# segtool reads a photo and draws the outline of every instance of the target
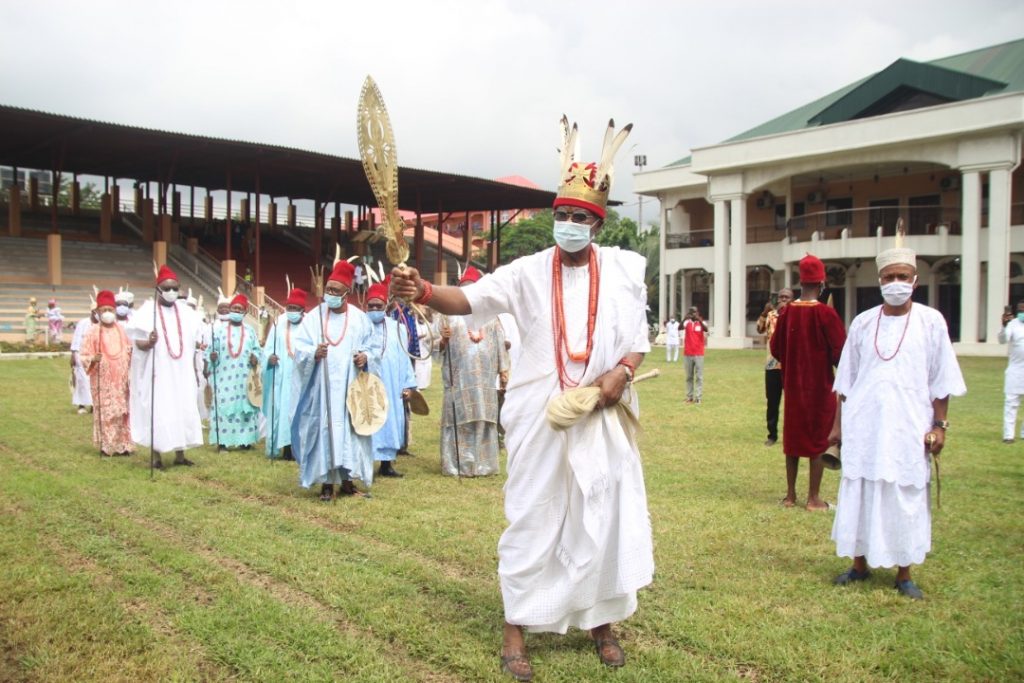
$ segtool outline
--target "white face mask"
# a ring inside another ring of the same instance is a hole
[[[883,284],[880,287],[882,296],[885,302],[891,306],[901,306],[909,300],[912,294],[917,279],[915,275],[913,282],[899,282],[899,281]]]
[[[174,303],[178,298],[180,292],[173,290],[161,291],[161,296],[164,301],[168,303]]]
[[[568,253],[575,253],[580,251],[587,247],[591,242],[591,225],[574,223],[570,221],[554,221],[553,234],[556,244]]]
[[[100,314],[100,319],[102,323],[109,325],[114,323],[116,319],[115,313],[110,311],[105,311]]]
[[[229,318],[230,313],[218,313],[217,315],[217,319],[221,321],[227,321]]]

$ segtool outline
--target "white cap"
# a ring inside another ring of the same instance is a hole
[[[886,250],[877,255],[875,261],[879,272],[885,267],[896,264],[903,264],[908,265],[916,269],[916,254],[914,250],[906,247],[895,247]]]

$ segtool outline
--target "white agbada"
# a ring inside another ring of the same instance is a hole
[[[421,356],[426,355],[425,359],[417,358],[414,362],[414,371],[418,389],[422,390],[430,386],[432,375],[434,350],[432,348],[430,354],[426,354],[422,346],[426,343],[428,330],[428,325],[421,320],[417,319],[416,325],[418,338],[421,344],[420,353]],[[433,347],[437,347],[437,343],[436,334],[432,340]]]
[[[1024,323],[1014,317],[999,331],[998,338],[999,343],[1009,345],[1008,362],[1004,377],[1004,406],[1003,439],[1012,440],[1014,436],[1017,414],[1021,396],[1024,395]],[[1021,438],[1024,439],[1024,424],[1021,428]]]
[[[857,315],[850,327],[835,379],[834,390],[847,398],[842,405],[842,474],[832,535],[838,557],[865,556],[869,567],[907,566],[922,563],[931,547],[931,522],[929,504],[930,460],[925,451],[924,438],[934,421],[932,400],[967,393],[942,313],[925,305],[913,303],[908,316],[880,316],[881,305]]]
[[[145,351],[135,347],[132,354],[131,373],[130,417],[132,441],[147,448],[151,442],[151,404],[154,409],[152,444],[157,452],[166,453],[203,445],[203,433],[196,399],[197,383],[194,361],[196,345],[201,335],[201,322],[199,316],[181,299],[172,306],[158,306],[163,315],[156,318],[156,329],[159,339],[152,349]],[[127,336],[133,341],[147,339],[153,327],[154,303],[150,298],[136,311],[126,329]],[[154,378],[152,374],[155,361],[155,403],[151,389]],[[179,337],[178,326],[179,319],[181,332]]]
[[[72,404],[76,406],[92,406],[92,399],[90,379],[80,361],[81,353],[81,346],[86,336],[93,325],[91,317],[85,317],[76,323],[70,349],[75,355],[74,375],[75,383],[72,392]],[[88,350],[90,356],[92,351]]]
[[[544,406],[561,391],[555,363],[552,328],[552,266],[554,247],[502,267],[464,290],[473,311],[474,326],[504,312],[514,316],[523,346],[512,369],[501,417],[508,451],[508,478],[505,489],[505,512],[509,525],[498,542],[499,573],[507,622],[534,630],[564,633],[571,627],[586,629],[624,619],[636,611],[636,591],[651,582],[654,568],[650,523],[641,464],[636,444],[613,410],[599,410],[564,432],[555,432],[546,421]],[[598,252],[601,289],[590,365],[566,360],[567,372],[584,387],[612,368],[628,353],[650,351],[645,318],[644,258],[632,252],[602,246]],[[563,268],[563,294],[567,339],[572,350],[585,350],[590,267]],[[628,390],[623,398],[637,414],[638,407],[635,393]]]

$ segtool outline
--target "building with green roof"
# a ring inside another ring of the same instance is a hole
[[[775,290],[797,285],[796,263],[807,252],[825,260],[834,304],[848,324],[856,314],[881,302],[873,256],[892,244],[898,225],[906,234],[906,244],[918,253],[919,286],[914,299],[943,311],[959,353],[1000,353],[996,340],[1004,305],[1024,298],[1024,176],[1020,168],[1024,127],[1024,43],[1023,39],[927,62],[899,59],[880,71],[717,144],[693,149],[691,154],[667,166],[635,175],[636,192],[659,199],[661,206],[661,321],[695,304],[710,318],[712,346],[737,348],[753,344],[756,320]]]

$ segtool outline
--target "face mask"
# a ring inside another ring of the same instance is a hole
[[[114,323],[116,319],[115,313],[110,311],[106,311],[100,314],[100,319],[102,323],[109,325]]]
[[[130,310],[128,306],[124,305],[117,305],[116,308],[116,316],[123,318],[127,316]]]
[[[891,306],[902,306],[911,297],[913,290],[913,283],[916,282],[916,276],[913,281],[909,283],[905,282],[893,282],[881,285],[881,291],[884,301]]]
[[[243,321],[244,315],[243,313],[235,312],[230,312],[228,315],[228,319],[233,323],[240,323]]]
[[[216,317],[217,317],[218,320],[223,321],[227,321],[229,318],[229,313],[218,313]]]
[[[162,291],[161,296],[164,301],[168,303],[174,303],[178,299],[179,291],[169,290],[167,291]]]
[[[570,221],[554,221],[553,234],[555,240],[559,247],[569,253],[575,253],[580,251],[587,247],[591,241],[591,230],[592,226],[585,224],[577,224]]]
[[[375,324],[380,324],[384,319],[385,315],[385,311],[368,311],[367,315],[371,321]]]
[[[301,322],[304,313],[297,311],[290,311],[286,313],[289,323],[297,324]]]
[[[1016,315],[1017,320],[1021,322],[1024,322],[1024,312],[1018,312]]]
[[[339,309],[342,305],[343,299],[341,295],[336,295],[324,294],[324,300],[327,305],[329,309]]]

